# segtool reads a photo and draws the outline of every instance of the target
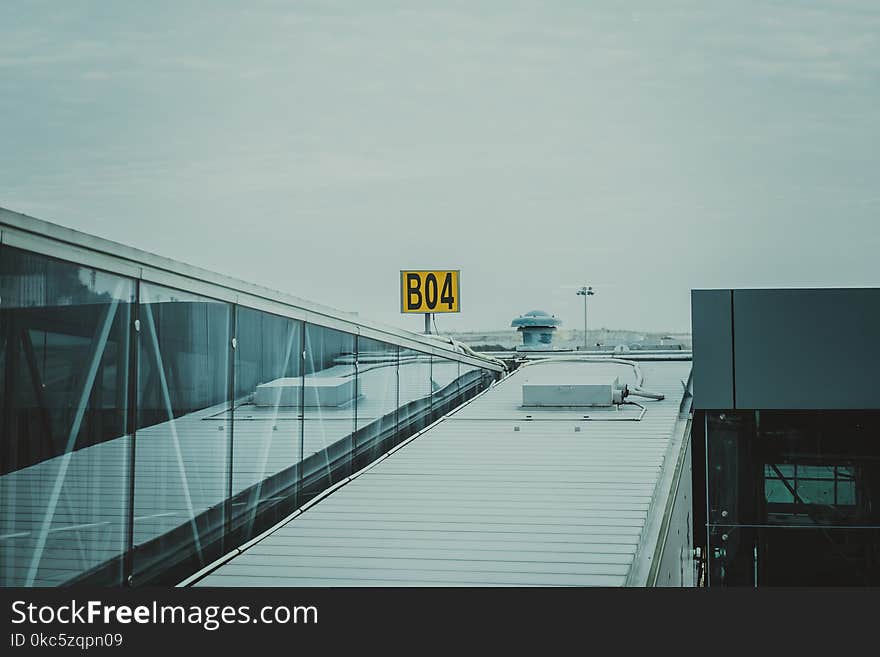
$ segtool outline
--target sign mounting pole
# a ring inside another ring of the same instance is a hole
[[[430,336],[431,332],[431,313],[425,313],[425,334]]]

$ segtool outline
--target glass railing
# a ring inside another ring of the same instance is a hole
[[[439,353],[426,340],[424,352],[392,339],[385,341],[209,296],[210,285],[195,286],[196,293],[120,275],[4,244],[0,249],[0,583],[4,586],[54,586],[83,582],[114,586],[175,583],[272,526],[322,491],[352,474],[486,387],[498,376],[497,370],[457,353]]]

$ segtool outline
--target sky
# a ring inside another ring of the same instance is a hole
[[[555,313],[569,329],[582,326],[581,284],[591,284],[589,327],[669,331],[689,331],[692,287],[880,286],[880,4],[873,0],[821,2],[606,1],[278,2],[111,2],[7,0],[0,10],[0,206],[412,330],[422,330],[422,317],[399,315],[399,269],[461,269],[461,314],[437,316],[439,330],[504,330],[514,316],[535,308]]]

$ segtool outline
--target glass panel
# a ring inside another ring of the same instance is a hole
[[[135,580],[141,575],[147,578],[171,565],[170,559],[190,559],[191,572],[218,555],[224,526],[224,502],[230,486],[228,467],[229,439],[229,369],[231,354],[230,318],[232,309],[228,304],[186,293],[142,283],[141,289],[138,373],[138,428],[136,436],[134,538],[137,548],[134,559]]]
[[[350,474],[357,401],[355,335],[318,326],[307,324],[305,328],[305,365],[302,394],[304,419],[303,430],[303,502],[312,495]]]
[[[777,464],[769,465],[765,465],[765,476],[769,478],[778,477],[777,472],[783,477],[788,478],[794,477],[794,470],[795,466],[791,465]]]
[[[56,584],[87,579],[91,583],[123,584],[130,567],[134,585],[175,583],[358,468],[371,461],[486,386],[493,378],[484,371],[450,360],[324,328],[152,284],[140,283],[140,303],[135,307],[136,282],[8,247],[0,247],[0,582],[5,585]],[[856,495],[855,483],[840,473],[830,482],[839,497]]]
[[[710,586],[880,586],[880,530],[873,528],[814,527],[810,528],[775,527],[745,527],[713,526],[710,531],[709,570]]]
[[[294,466],[301,460],[302,408],[301,404],[303,332],[302,322],[238,306],[236,314],[235,389],[233,436],[232,492],[235,497],[232,502],[232,523],[243,530],[239,540],[247,540],[294,509],[298,471]]]
[[[834,493],[835,485],[833,479],[823,481],[798,479],[795,491],[802,502],[806,504],[820,504],[829,505],[834,504]]]
[[[356,453],[354,470],[360,469],[392,447],[397,441],[398,375],[398,347],[371,339],[359,337],[357,353],[358,359],[358,372],[357,381],[358,387]]]
[[[832,466],[821,466],[799,465],[797,467],[797,475],[798,479],[803,479],[807,478],[816,479],[832,479],[833,481],[835,468]]]
[[[461,362],[459,374],[459,386],[466,399],[468,399],[487,387],[488,383],[492,379],[487,376],[487,371],[476,366]]]
[[[793,503],[794,499],[791,493],[781,480],[775,479],[767,479],[765,482],[765,494],[766,502],[771,503],[784,503],[788,504]]]
[[[853,505],[856,503],[855,484],[853,481],[837,482],[837,498],[836,503],[840,505]]]
[[[459,376],[459,362],[438,356],[432,356],[432,372],[433,390],[436,392],[452,385],[456,387]]]
[[[127,435],[130,318],[134,293],[133,281],[9,247],[0,247],[0,431],[0,583],[4,586],[56,586],[91,570],[101,568],[94,581],[106,584],[122,584],[121,556],[127,544],[129,439]]]
[[[430,422],[431,396],[432,392],[431,371],[431,355],[407,349],[400,349],[399,378],[399,398],[400,402],[399,419],[399,427],[402,432],[409,435],[424,428]]]
[[[459,362],[434,355],[431,361],[432,395],[432,421],[439,419],[458,405],[459,395]]]
[[[432,390],[431,381],[431,356],[414,350],[401,348],[399,369],[400,377],[400,404],[403,405],[415,401],[430,398]]]
[[[824,526],[880,526],[880,505],[872,503],[871,491],[880,489],[880,472],[875,465],[880,459],[880,414],[875,411],[818,411],[814,412],[752,411],[708,413],[708,518],[710,523],[751,525]]]

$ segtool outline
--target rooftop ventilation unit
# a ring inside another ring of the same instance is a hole
[[[544,408],[607,407],[622,403],[629,392],[626,384],[620,385],[618,376],[610,380],[584,380],[580,378],[570,383],[527,383],[522,385],[523,407]]]

